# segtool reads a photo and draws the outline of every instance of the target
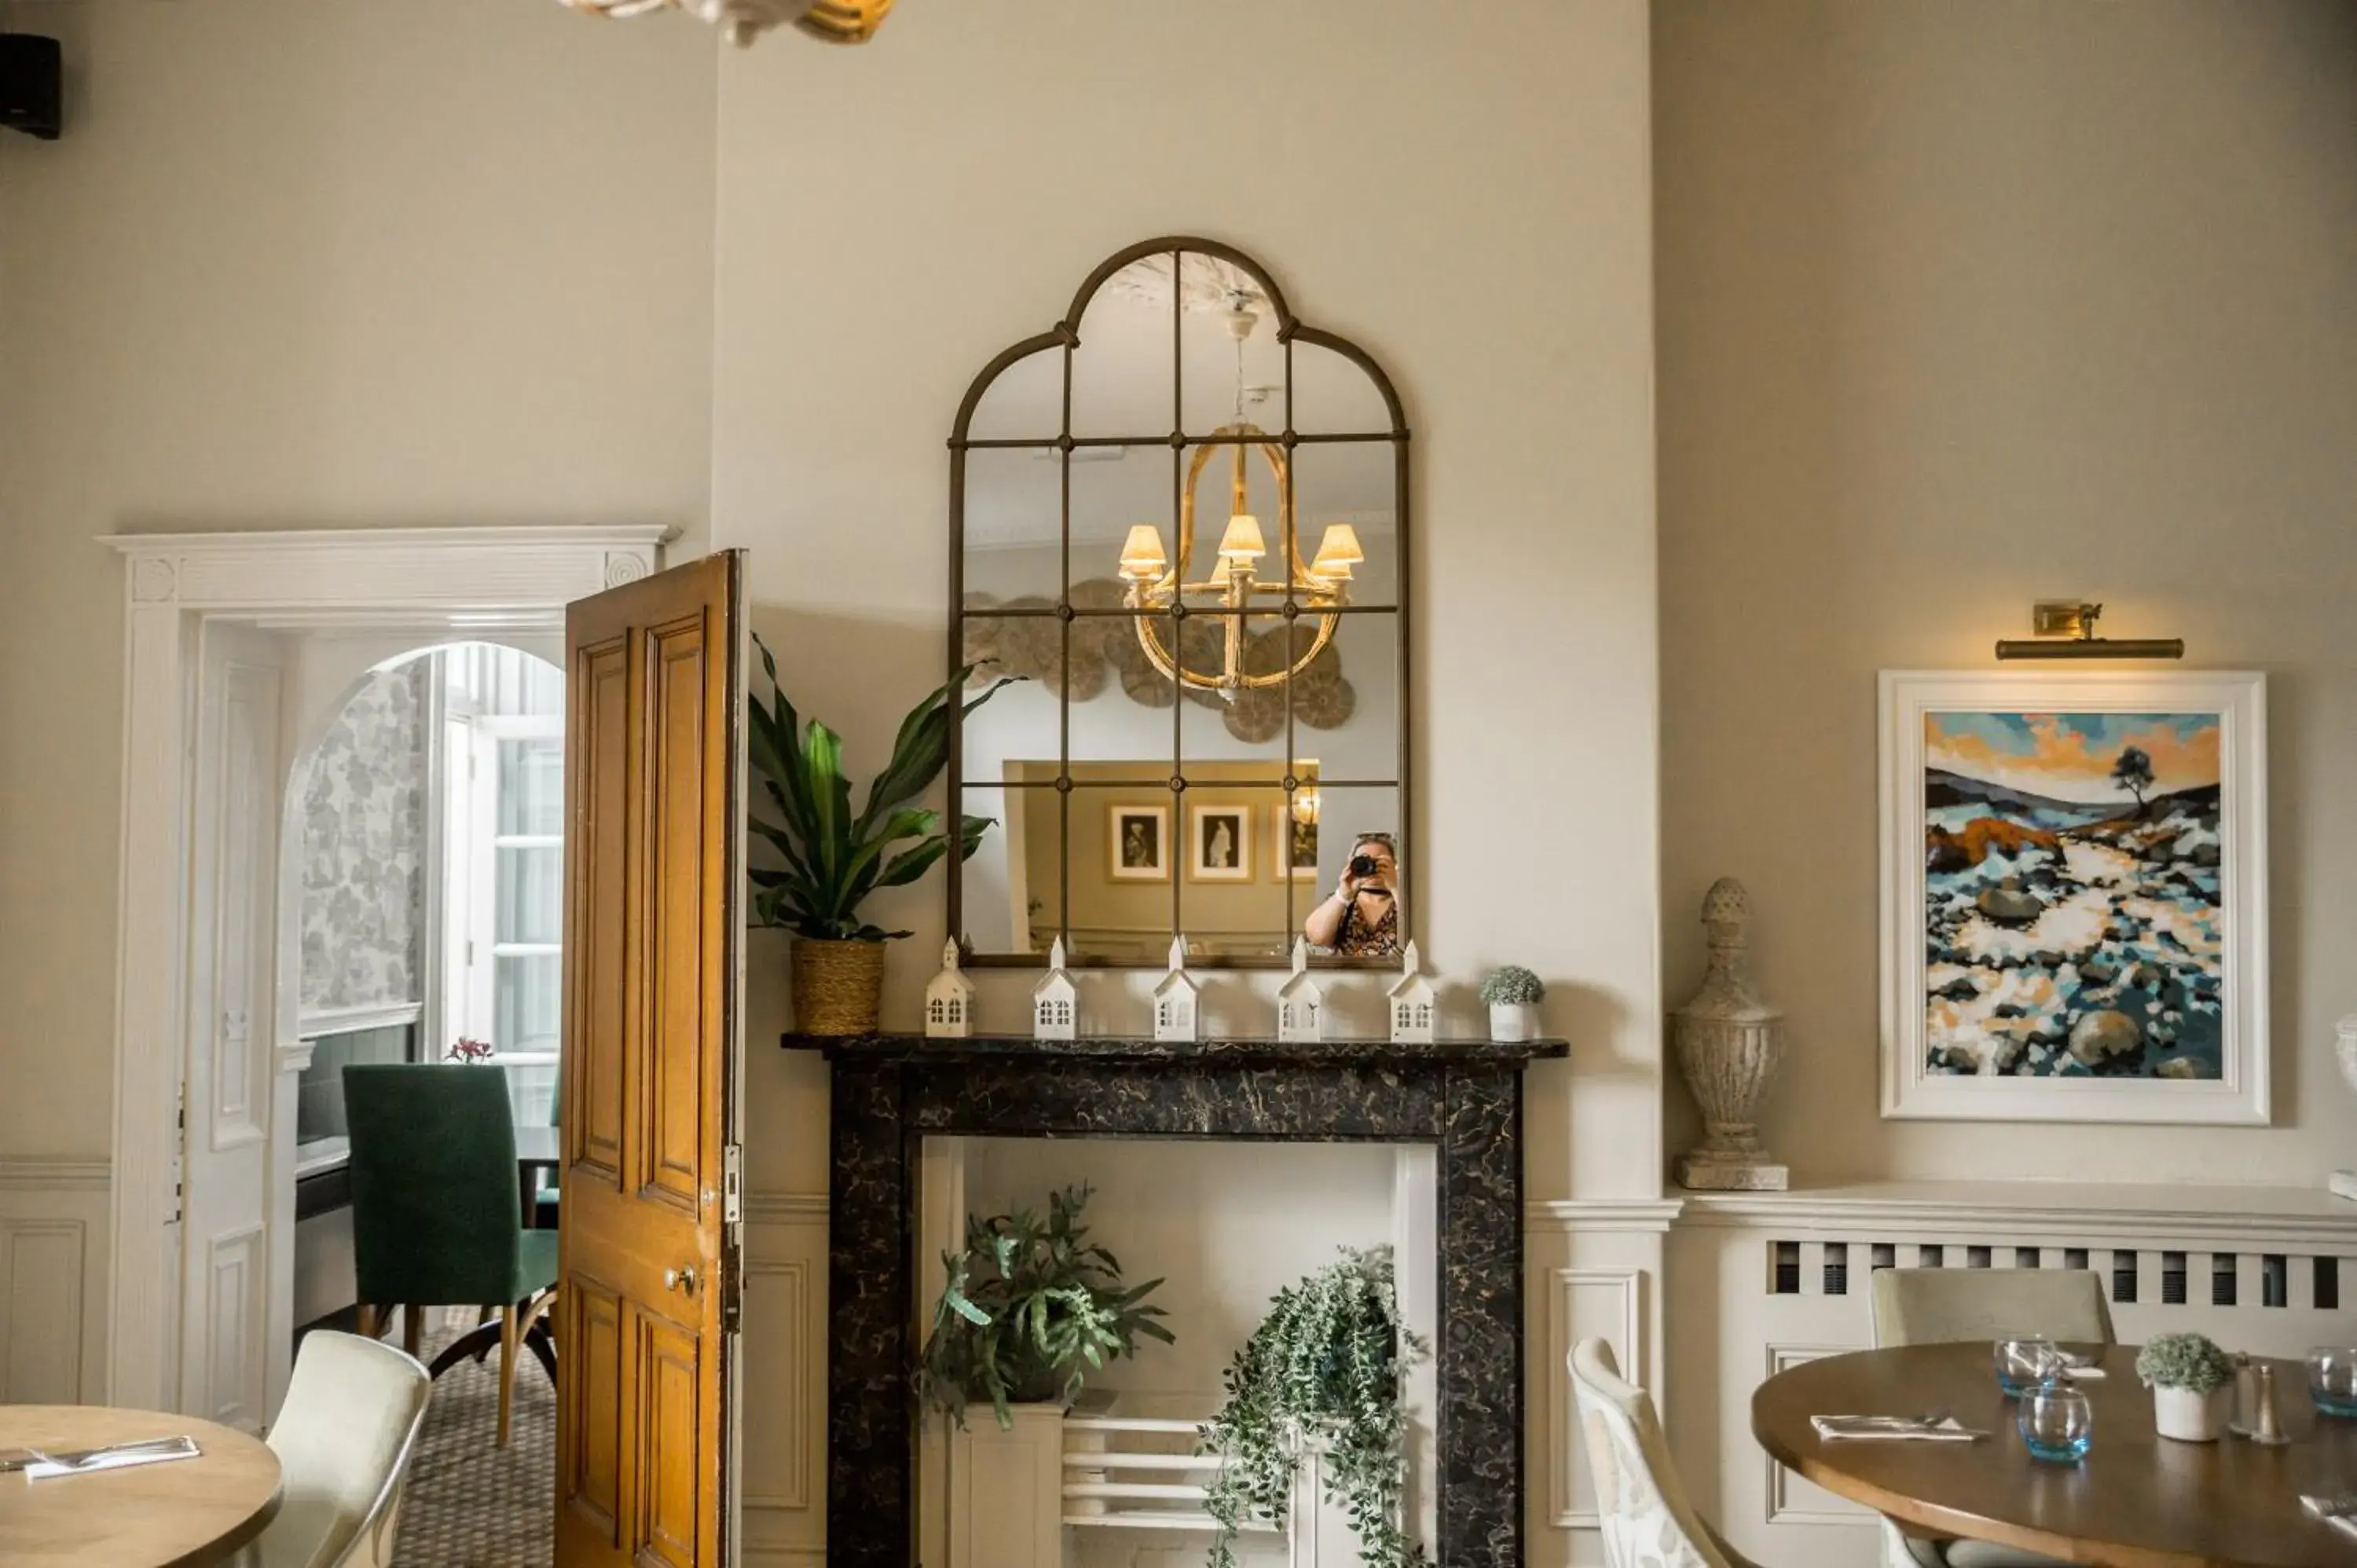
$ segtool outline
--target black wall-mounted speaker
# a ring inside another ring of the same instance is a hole
[[[56,38],[28,34],[0,34],[0,125],[48,140],[58,139],[61,131],[61,49]]]

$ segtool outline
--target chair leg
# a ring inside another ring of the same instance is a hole
[[[512,1305],[500,1307],[500,1365],[499,1371],[496,1446],[504,1450],[509,1444],[517,1355],[521,1339],[522,1315]]]
[[[414,1303],[403,1305],[403,1348],[413,1359],[419,1357],[422,1344],[423,1307]]]
[[[362,1304],[357,1306],[356,1332],[361,1337],[373,1340],[381,1337],[383,1328],[379,1308],[371,1305]]]
[[[486,1305],[478,1307],[477,1328],[493,1322],[497,1310],[494,1306]],[[479,1367],[486,1359],[490,1350],[490,1342],[487,1339],[482,1348],[474,1357],[475,1363]]]

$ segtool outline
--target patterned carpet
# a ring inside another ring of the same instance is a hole
[[[518,1373],[511,1445],[503,1451],[494,1446],[497,1402],[497,1352],[482,1363],[462,1362],[436,1380],[412,1470],[392,1568],[549,1568],[552,1558],[551,1527],[554,1485],[554,1387],[536,1361],[526,1355]],[[457,1333],[439,1330],[427,1335],[425,1358],[428,1362]]]

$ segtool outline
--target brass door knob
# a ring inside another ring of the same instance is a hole
[[[698,1277],[694,1266],[691,1264],[673,1269],[665,1269],[663,1276],[664,1288],[693,1294],[697,1288]]]

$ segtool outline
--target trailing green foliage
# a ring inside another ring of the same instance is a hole
[[[1544,993],[1544,983],[1532,971],[1518,965],[1505,964],[1493,971],[1483,982],[1479,990],[1480,1001],[1488,1005],[1535,1004],[1543,999]]]
[[[2235,1371],[2231,1358],[2211,1339],[2197,1333],[2157,1335],[2139,1351],[2136,1364],[2137,1378],[2148,1386],[2184,1389],[2202,1395],[2231,1383]]]
[[[787,927],[804,939],[874,940],[907,937],[908,930],[886,931],[859,918],[858,907],[873,890],[912,884],[946,854],[950,843],[940,812],[909,805],[941,773],[947,760],[950,704],[975,667],[968,664],[911,710],[899,727],[889,762],[870,784],[865,806],[855,816],[838,736],[815,718],[806,725],[778,683],[774,657],[755,639],[772,692],[768,707],[756,693],[750,700],[749,759],[779,820],[748,812],[748,827],[772,848],[782,865],[753,867],[755,925]],[[961,859],[972,857],[995,819],[962,815],[958,828]],[[969,714],[1008,682],[1001,679],[963,703]],[[891,854],[892,846],[910,840],[915,843]]]
[[[1163,1280],[1125,1287],[1118,1262],[1108,1250],[1087,1240],[1088,1230],[1078,1221],[1091,1191],[1083,1186],[1050,1194],[1045,1221],[1030,1209],[985,1218],[969,1215],[964,1251],[942,1254],[950,1277],[936,1309],[917,1380],[924,1405],[946,1412],[961,1424],[969,1401],[988,1398],[1003,1428],[1011,1426],[1013,1403],[1070,1402],[1090,1372],[1120,1357],[1135,1355],[1140,1334],[1169,1344],[1175,1337],[1158,1322],[1164,1309],[1142,1302]]]
[[[1282,1524],[1287,1516],[1304,1441],[1323,1444],[1328,1497],[1347,1509],[1366,1568],[1410,1568],[1428,1563],[1421,1547],[1400,1526],[1406,1477],[1405,1417],[1399,1399],[1402,1374],[1427,1348],[1399,1321],[1393,1261],[1387,1247],[1363,1251],[1345,1249],[1342,1257],[1275,1294],[1267,1315],[1224,1373],[1227,1398],[1220,1412],[1200,1429],[1199,1450],[1224,1460],[1208,1489],[1204,1507],[1222,1526],[1210,1560],[1212,1568],[1234,1568],[1234,1534],[1253,1520]]]

